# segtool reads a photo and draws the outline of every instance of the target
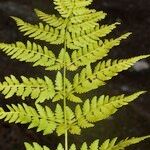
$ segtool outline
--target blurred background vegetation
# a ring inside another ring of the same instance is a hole
[[[85,141],[91,142],[95,139],[99,138],[102,142],[106,139],[115,137],[124,138],[130,136],[140,136],[150,134],[150,60],[146,59],[139,62],[131,69],[122,73],[109,82],[103,89],[96,90],[95,93],[103,92],[106,94],[115,95],[123,93],[128,94],[141,90],[147,90],[149,92],[127,107],[122,108],[119,112],[108,119],[99,123],[93,128],[83,131],[81,136],[70,136],[70,142],[81,143]],[[125,41],[118,47],[113,49],[108,57],[115,58],[127,58],[133,56],[150,53],[150,1],[148,0],[95,0],[92,6],[90,6],[98,10],[102,10],[108,13],[107,18],[101,23],[112,23],[117,21],[122,22],[118,29],[113,32],[109,37],[114,37],[129,31],[133,32],[129,39]],[[54,12],[52,0],[0,0],[0,42],[6,42],[10,43],[19,40],[26,41],[26,37],[23,37],[21,33],[18,32],[15,22],[9,16],[17,16],[29,22],[36,23],[38,20],[34,13],[33,9],[38,8],[46,12]],[[48,146],[55,147],[59,142],[63,141],[63,137],[58,138],[55,134],[43,137],[41,133],[36,133],[35,130],[27,130],[27,126],[17,125],[4,123],[1,120],[0,125],[0,150],[23,150],[23,141],[36,141],[42,144],[46,144]],[[14,60],[10,60],[6,55],[0,52],[0,81],[3,81],[4,76],[12,74],[19,77],[19,76],[24,75],[28,77],[33,76],[33,77],[49,75],[49,72],[45,72],[42,68],[32,68],[30,64],[28,64]],[[150,150],[150,141],[145,141],[137,145],[131,147],[130,149],[143,150]],[[20,102],[22,100],[17,97],[12,98],[6,101],[3,95],[0,95],[0,105],[4,107],[4,104]],[[30,102],[30,98],[28,102]]]

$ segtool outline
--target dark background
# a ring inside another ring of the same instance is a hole
[[[102,10],[108,13],[106,20],[107,24],[118,21],[122,23],[116,31],[115,29],[113,36],[116,36],[129,31],[133,32],[132,36],[118,47],[113,49],[110,54],[111,58],[127,58],[142,54],[150,54],[150,0],[98,0],[93,3],[93,7],[98,10]],[[98,138],[101,143],[108,138],[118,137],[121,139],[126,137],[147,135],[150,134],[150,92],[148,93],[142,96],[136,101],[128,106],[123,108],[116,114],[104,121],[102,121],[96,124],[95,128],[88,129],[83,131],[81,136],[71,136],[69,140],[76,143],[79,145],[85,141],[91,142]],[[53,7],[52,2],[47,0],[0,0],[0,42],[13,42],[19,40],[26,41],[18,31],[15,22],[8,16],[17,16],[29,22],[36,22],[37,20],[32,8],[38,8],[49,13]],[[145,90],[150,91],[150,64],[150,60],[146,59],[138,63],[132,68],[127,71],[122,73],[116,78],[116,77],[103,88],[103,92],[107,94],[114,95],[123,93],[128,94],[141,90]],[[25,140],[31,142],[36,141],[42,144],[45,144],[50,147],[55,147],[58,143],[63,141],[63,137],[58,138],[55,134],[43,137],[41,133],[36,134],[35,130],[27,130],[27,126],[18,125],[3,123],[1,120],[0,125],[0,150],[23,150],[23,141]],[[24,75],[27,76],[39,76],[41,77],[49,73],[40,68],[32,68],[30,64],[28,64],[14,60],[11,61],[5,54],[0,52],[0,80],[3,81],[4,76],[12,74],[16,76]],[[147,140],[139,144],[130,147],[131,150],[150,150],[150,141]],[[15,97],[6,101],[3,95],[0,95],[0,105],[8,104],[8,103],[21,101],[20,98]],[[100,92],[96,89],[96,93]]]

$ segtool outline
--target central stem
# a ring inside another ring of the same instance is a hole
[[[66,97],[65,84],[66,71],[66,67],[65,66],[63,71],[64,79],[64,114],[65,128],[65,150],[68,150],[68,137],[67,126],[67,122],[66,109],[66,104],[67,106],[66,101]]]
[[[64,61],[63,75],[63,88],[64,92],[63,90],[64,95],[63,93],[64,97],[63,96],[64,104],[64,116],[65,130],[65,150],[68,150],[68,136],[67,125],[67,121],[66,106],[67,106],[66,101],[66,80],[65,82],[66,76],[66,68],[65,57],[67,48],[66,43],[66,37],[65,37],[64,52],[64,56],[63,61],[64,59],[63,63]]]
[[[70,18],[73,12],[74,6],[76,5],[74,5],[72,9],[72,11],[70,11],[70,15],[66,18],[67,24],[66,22],[65,35],[64,40],[65,38],[64,43],[64,55],[63,60],[64,64],[63,73],[63,82],[64,88],[63,86],[64,92],[63,90],[64,94],[64,98],[63,96],[64,104],[64,121],[65,123],[64,122],[65,126],[65,150],[68,150],[68,133],[67,122],[67,118],[66,105],[67,107],[66,98],[66,69],[67,71],[66,67],[67,69],[65,58],[66,60],[65,56],[66,58],[67,44],[67,40],[66,36],[68,23],[69,22],[69,18]]]

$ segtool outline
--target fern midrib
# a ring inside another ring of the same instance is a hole
[[[65,31],[64,40],[64,58],[63,56],[64,63],[63,72],[63,76],[64,88],[63,86],[64,90],[63,89],[64,93],[63,95],[64,105],[64,117],[65,131],[65,150],[68,150],[68,134],[67,119],[67,113],[66,106],[67,108],[67,103],[66,99],[67,101],[66,88],[66,80],[65,82],[66,78],[66,75],[67,71],[65,59],[66,54],[67,50],[67,33],[69,21],[66,23]],[[72,13],[73,15],[73,10],[75,6],[75,1],[73,0],[73,5],[72,10],[71,10],[69,15],[66,19],[66,21],[70,19],[68,18],[71,18]]]

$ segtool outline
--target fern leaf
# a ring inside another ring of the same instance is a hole
[[[54,0],[54,4],[56,5],[55,8],[61,15],[62,17],[67,18],[71,15],[74,5],[74,2],[71,0]]]
[[[0,119],[4,119],[4,121],[8,121],[10,123],[14,122],[15,123],[25,124],[29,124],[29,129],[32,128],[37,127],[37,132],[42,131],[44,135],[49,134],[50,134],[56,129],[57,125],[54,114],[50,108],[46,106],[45,108],[37,104],[35,109],[32,107],[25,104],[19,105],[21,104],[16,105],[12,104],[11,106],[9,105],[7,105],[7,107],[9,111],[4,111],[3,108],[0,108]]]
[[[24,143],[25,145],[26,150],[51,150],[46,146],[40,146],[38,143],[34,142],[31,144],[30,144],[26,142]]]
[[[84,22],[92,20],[94,22],[100,21],[106,17],[106,13],[102,12],[104,11],[99,11],[95,12],[91,11],[93,12],[85,13],[87,14],[78,15],[71,17],[71,23],[73,24],[77,24],[78,26],[78,23],[84,23]]]
[[[72,110],[68,107],[66,107],[66,114],[67,122],[68,124],[72,124],[74,122],[75,116]]]
[[[119,23],[115,23],[111,25],[109,25],[97,26],[94,28],[87,31],[79,32],[77,35],[75,32],[69,33],[67,33],[67,47],[71,49],[79,49],[83,47],[87,47],[85,46],[92,44],[97,44],[97,41],[98,43],[100,37],[103,37],[110,33],[113,29],[115,29],[118,24]],[[77,31],[76,29],[75,31]]]
[[[73,71],[77,69],[78,69],[78,67],[86,65],[90,63],[92,63],[96,62],[96,61],[101,59],[108,55],[109,51],[115,46],[118,46],[120,44],[121,40],[126,39],[130,34],[131,33],[127,33],[123,35],[118,38],[109,40],[110,41],[106,40],[105,39],[104,43],[100,43],[99,45],[97,44],[92,44],[88,47],[84,47],[78,50],[73,51],[72,55],[71,56],[72,61],[71,62],[67,64],[67,69]]]
[[[55,85],[55,87],[56,93],[53,99],[53,102],[55,102],[59,100],[63,99],[63,93],[64,95],[63,86],[63,77],[61,73],[59,71],[56,76]]]
[[[45,22],[51,26],[56,27],[60,27],[61,26],[62,27],[64,25],[65,21],[64,19],[60,17],[61,18],[56,17],[56,15],[52,14],[54,15],[50,15],[43,12],[37,9],[35,9],[35,12],[36,14],[39,18],[40,19]]]
[[[59,72],[58,72],[56,76],[55,85],[56,94],[55,95],[53,99],[53,102],[55,102],[63,99],[64,91],[64,86],[62,74]],[[67,100],[78,103],[82,102],[82,100],[78,97],[73,94],[73,92],[70,92],[72,89],[73,88],[71,82],[67,79],[65,77],[65,92],[68,93],[67,96]]]
[[[92,124],[85,119],[87,118],[82,117],[82,114],[80,114],[79,110],[74,113],[67,105],[66,108],[66,117],[67,127],[64,121],[64,113],[62,109],[58,104],[55,111],[55,120],[58,124],[56,131],[58,135],[59,136],[66,133],[65,132],[67,129],[71,134],[75,134],[80,135],[81,131],[81,128],[88,128],[93,126],[93,124]],[[78,120],[75,118],[79,117],[78,118]],[[78,123],[76,122],[78,121]]]
[[[99,24],[97,22],[105,18],[106,15],[107,14],[101,11],[99,12],[92,12],[88,14],[84,15],[73,16],[70,21],[71,23],[68,28],[69,32],[80,32],[85,30],[85,31],[90,29],[93,28]],[[79,11],[76,12],[79,13]]]
[[[52,51],[48,50],[48,49],[45,45],[43,48],[39,45],[35,43],[32,43],[29,41],[28,40],[26,45],[23,43],[19,41],[14,44],[12,44],[0,43],[0,49],[4,52],[9,56],[11,56],[11,59],[16,59],[20,61],[31,62],[33,63],[33,66],[41,66],[45,67],[46,70],[50,70],[51,67],[51,70],[56,68],[57,69],[61,69],[62,67],[62,62],[61,60],[56,58],[56,57]]]
[[[90,148],[89,146],[90,150],[99,150],[99,140],[95,140],[90,146]]]
[[[75,109],[75,118],[74,123],[78,125],[78,126],[82,128],[87,128],[92,127],[95,125],[92,123],[100,121],[107,118],[118,111],[118,109],[124,106],[133,101],[142,94],[146,92],[141,91],[128,96],[121,95],[112,97],[102,95],[101,97],[97,98],[96,96],[91,99],[93,100],[86,100],[84,103],[82,109],[80,105],[77,105]]]
[[[66,117],[68,128],[67,130],[72,134],[80,135],[81,131],[80,127],[74,123],[75,121],[75,115],[73,111],[68,107],[66,107]]]
[[[84,142],[81,147],[80,149],[83,150],[88,150],[88,147],[86,142]]]
[[[72,144],[69,149],[70,150],[76,150],[76,145],[74,144]]]
[[[56,150],[64,150],[63,145],[60,143],[59,143]]]
[[[133,101],[142,94],[146,92],[142,91],[141,91],[128,96],[121,95],[112,97],[106,96],[103,95],[98,98],[96,96],[92,98],[92,100],[91,101],[87,100],[84,102],[82,110],[81,108],[83,114],[88,121],[91,122],[96,122],[107,118],[111,115],[115,113],[119,108],[124,106]],[[78,110],[79,105],[76,109]]]
[[[56,132],[58,135],[59,136],[65,133],[66,130],[64,120],[64,113],[60,105],[58,103],[57,105],[54,112],[48,107],[47,106],[43,107],[41,105],[37,104],[36,105],[36,109],[23,103],[21,106],[20,104],[16,105],[12,104],[11,106],[9,105],[7,105],[7,107],[9,111],[4,111],[4,109],[0,107],[0,119],[4,119],[4,121],[9,121],[7,122],[12,123],[29,124],[28,129],[35,128],[35,127],[37,128],[37,132],[43,131],[44,136],[45,135],[53,133],[56,129]],[[67,118],[68,124],[71,124],[73,120],[72,120],[74,116],[73,113],[71,110],[72,109],[67,108],[68,112]],[[68,113],[72,112],[71,114]]]
[[[73,92],[70,92],[72,89],[73,88],[71,83],[67,78],[65,81],[66,86],[67,100],[77,103],[81,103],[82,102],[81,98],[80,98],[72,93]]]
[[[94,1],[92,0],[85,0],[79,1],[81,0],[76,0],[75,3],[75,7],[85,7],[91,5],[91,3]]]
[[[35,79],[33,78],[29,78],[29,79],[23,76],[21,76],[22,82],[18,82],[20,81],[14,76],[12,75],[9,77],[5,77],[5,81],[0,83],[0,92],[1,90],[3,95],[4,94],[6,99],[12,97],[15,93],[17,96],[21,96],[23,100],[30,95],[32,99],[36,99],[37,104],[39,102],[41,103],[54,97],[55,93],[53,82],[49,78],[45,76],[44,79],[44,80],[39,78]]]
[[[100,150],[123,150],[127,147],[134,144],[138,143],[146,139],[150,138],[150,136],[145,136],[141,137],[137,137],[127,138],[123,140],[122,140],[116,144],[117,138],[115,138],[111,140],[109,139],[107,140],[101,145]]]
[[[34,38],[36,40],[41,40],[47,42],[51,44],[60,44],[64,42],[64,31],[65,31],[64,29],[60,30],[54,28],[49,26],[50,25],[45,25],[45,26],[41,23],[38,24],[40,25],[33,25],[29,23],[27,23],[20,19],[16,17],[11,17],[15,20],[20,31],[26,33],[23,35],[27,35],[31,38]]]
[[[82,128],[87,128],[95,126],[91,123],[89,122],[88,122],[84,115],[83,114],[82,110],[78,104],[75,109],[75,113],[76,119],[78,126]]]
[[[98,64],[95,68],[91,75],[88,74],[89,68],[91,69],[90,65],[83,69],[82,70],[80,74],[76,74],[74,78],[73,87],[72,91],[69,92],[76,93],[84,93],[90,91],[99,87],[103,85],[105,85],[105,81],[109,80],[113,77],[117,75],[118,75],[118,73],[124,70],[126,70],[136,63],[138,61],[144,58],[146,58],[150,56],[148,55],[142,55],[144,56],[139,56],[127,59],[115,60],[112,61],[112,60],[103,61],[99,63]]]
[[[80,150],[123,150],[127,147],[131,145],[136,144],[146,139],[150,138],[150,136],[145,136],[141,137],[137,137],[127,138],[123,140],[119,141],[121,142],[115,143],[117,142],[117,138],[111,139],[113,140],[107,139],[107,140],[103,142],[101,146],[99,146],[99,140],[96,140],[94,141],[88,146],[86,142],[84,142],[80,148],[77,148]],[[26,150],[50,150],[49,148],[45,146],[41,146],[37,143],[33,142],[33,144],[30,144],[26,142],[23,144],[25,144]],[[77,150],[76,145],[74,144],[72,144],[69,149],[70,150]],[[60,144],[58,145],[56,150],[64,150],[64,146],[63,148],[62,144]]]
[[[68,130],[66,126],[65,127],[64,117],[64,113],[60,105],[57,105],[56,107],[55,114],[56,120],[59,124],[56,130],[56,131],[58,135],[59,136],[65,133],[66,130]]]

